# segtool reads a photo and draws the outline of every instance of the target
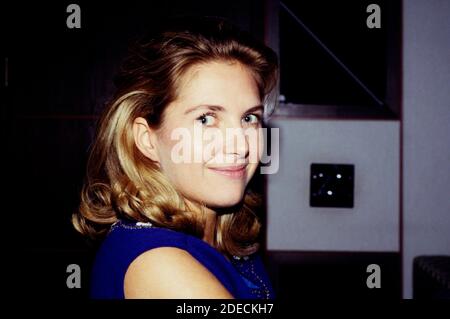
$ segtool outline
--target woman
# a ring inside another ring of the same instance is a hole
[[[92,275],[91,296],[95,298],[274,298],[273,291],[257,250],[260,221],[254,212],[261,200],[247,186],[258,167],[262,144],[261,134],[253,138],[246,132],[253,130],[260,133],[264,118],[273,110],[278,76],[277,55],[269,48],[257,42],[222,19],[209,17],[200,19],[181,19],[148,38],[138,41],[125,61],[116,80],[117,92],[102,115],[88,163],[87,176],[82,192],[80,209],[73,217],[73,224],[78,231],[91,237],[105,237],[95,259]],[[220,133],[210,141],[204,138],[208,132]],[[178,133],[185,133],[182,146],[175,137]],[[182,154],[184,160],[180,161],[177,155]],[[227,134],[231,128],[235,134]]]

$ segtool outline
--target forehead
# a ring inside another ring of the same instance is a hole
[[[184,104],[189,103],[200,103],[223,105],[224,107],[239,106],[243,103],[243,107],[247,107],[260,101],[258,88],[254,76],[249,68],[237,62],[216,61],[194,65],[189,68],[181,79],[178,88],[177,102],[183,102],[184,107],[194,106]]]

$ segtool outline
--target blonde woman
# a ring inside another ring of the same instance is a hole
[[[274,292],[258,252],[259,218],[255,213],[261,199],[248,188],[248,183],[257,171],[262,148],[262,135],[252,138],[246,132],[252,130],[260,132],[265,118],[273,109],[274,94],[278,76],[277,56],[271,49],[256,41],[221,18],[205,17],[179,19],[150,37],[142,39],[130,51],[116,79],[117,92],[102,114],[91,151],[79,210],[73,217],[73,224],[78,231],[89,237],[104,239],[94,261],[91,283],[91,297],[99,298],[274,298]],[[222,133],[221,139],[213,139],[214,148],[200,147],[212,144],[203,137],[210,131]],[[180,151],[180,140],[175,138],[177,132],[185,133],[184,148]],[[183,153],[183,162],[176,157],[177,153]],[[232,128],[235,135],[226,134]]]

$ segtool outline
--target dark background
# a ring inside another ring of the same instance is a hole
[[[10,237],[14,255],[12,267],[21,271],[18,278],[11,278],[20,293],[24,291],[45,298],[65,297],[70,298],[86,297],[89,280],[89,271],[95,247],[76,233],[70,222],[70,216],[77,208],[89,148],[99,113],[113,91],[112,78],[128,45],[138,36],[170,16],[182,14],[215,15],[226,17],[262,41],[266,39],[269,26],[267,1],[171,1],[119,2],[76,1],[81,8],[81,29],[67,29],[66,24],[68,0],[56,3],[38,2],[2,4],[2,40],[6,45],[8,85],[2,84],[2,115],[4,119],[6,158],[16,169],[6,171],[7,181],[13,185],[5,195],[13,205],[5,211],[5,222],[15,235]],[[277,294],[283,298],[336,294],[342,297],[372,296],[379,297],[400,297],[400,259],[398,254],[358,254],[354,253],[322,254],[300,253],[296,255],[270,252],[265,255]],[[312,42],[283,15],[280,15],[281,91],[290,101],[296,103],[350,105],[374,107],[372,101]],[[368,1],[341,1],[326,14],[323,9],[324,0],[292,5],[329,45],[341,55],[382,100],[386,98],[386,34],[382,31],[369,34],[354,25],[363,18]],[[382,264],[390,279],[382,290],[369,292],[359,279],[366,277],[365,266],[369,261]],[[66,266],[72,263],[80,264],[82,271],[82,289],[66,289]],[[260,178],[253,182],[257,188],[264,190],[264,179]],[[298,86],[304,87],[303,94],[298,94]],[[260,213],[265,221],[264,209]],[[346,37],[337,37],[344,32]]]

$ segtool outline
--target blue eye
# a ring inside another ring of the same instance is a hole
[[[258,115],[254,114],[248,114],[244,117],[244,121],[247,123],[252,124],[256,124],[260,123],[261,119],[262,118]]]
[[[196,119],[196,121],[198,121],[203,125],[209,126],[213,124],[214,124],[215,116],[215,114],[211,113],[207,113],[203,114]]]

